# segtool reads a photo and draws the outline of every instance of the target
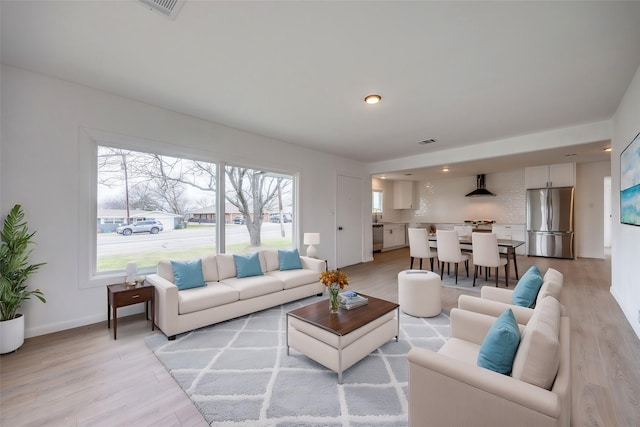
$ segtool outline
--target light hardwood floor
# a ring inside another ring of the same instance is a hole
[[[187,397],[144,343],[143,338],[152,333],[148,322],[143,321],[143,314],[119,319],[118,340],[114,341],[105,322],[26,340],[24,346],[16,352],[0,357],[0,426],[87,426],[143,425],[164,426],[205,426],[205,422]],[[543,271],[550,266],[564,272],[565,278],[562,297],[571,318],[572,340],[572,426],[640,426],[640,342],[610,294],[610,261],[593,259],[557,260],[519,256],[519,269],[521,273],[534,263]],[[397,273],[408,267],[408,250],[401,249],[375,255],[375,261],[345,268],[351,283],[350,289],[397,302]],[[457,306],[457,297],[465,291],[443,288],[443,308],[451,308]]]

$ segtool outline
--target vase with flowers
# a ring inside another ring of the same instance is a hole
[[[329,307],[331,313],[337,313],[339,306],[339,291],[348,286],[348,278],[345,273],[337,269],[336,270],[326,271],[321,274],[320,281],[328,288],[329,294]]]

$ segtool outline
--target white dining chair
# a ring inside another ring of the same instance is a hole
[[[444,268],[444,263],[447,263],[447,273],[450,274],[450,264],[455,263],[455,282],[457,285],[458,277],[458,267],[459,263],[464,262],[468,278],[469,276],[469,255],[462,252],[457,231],[453,230],[436,230],[437,254],[438,261],[442,279]]]
[[[482,233],[474,232],[472,235],[472,244],[474,271],[474,277],[473,286],[475,286],[476,279],[480,268],[485,266],[485,280],[488,280],[488,271],[491,267],[496,269],[496,288],[498,285],[499,267],[504,266],[505,270],[505,283],[508,288],[509,269],[508,260],[500,256],[496,233]]]
[[[471,238],[471,234],[473,231],[473,227],[469,225],[454,225],[453,228],[458,234],[459,240],[470,240]],[[464,253],[471,254],[471,249],[466,247],[464,247],[460,249]]]
[[[430,248],[428,239],[427,230],[423,228],[408,228],[408,235],[410,251],[410,267],[412,270],[413,266],[414,258],[419,258],[420,262],[419,263],[420,268],[422,271],[422,262],[424,258],[428,258],[430,261],[431,271],[434,271],[434,259],[437,255],[436,251]]]

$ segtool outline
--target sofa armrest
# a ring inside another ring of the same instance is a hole
[[[147,275],[145,280],[154,286],[155,290],[155,323],[168,337],[176,334],[178,323],[179,304],[178,297],[178,289],[176,285],[157,274]]]
[[[561,415],[561,401],[558,395],[552,392],[492,371],[459,361],[423,348],[412,348],[408,354],[409,368],[409,426],[424,425],[424,420],[429,420],[430,425],[507,425],[517,420],[517,424],[542,426],[557,425]]]
[[[326,270],[326,265],[325,261],[321,259],[304,256],[300,256],[301,263],[303,268],[315,271],[318,273],[318,281],[319,279],[319,275]]]
[[[480,298],[468,295],[461,295],[458,300],[458,308],[495,317],[500,316],[506,309],[511,308],[517,323],[521,325],[526,325],[535,311],[531,308],[523,307],[496,301],[488,299]]]
[[[496,320],[495,317],[469,311],[453,308],[450,313],[450,337],[459,339],[481,345],[488,331]]]
[[[513,304],[512,293],[513,295],[513,290],[509,289],[499,288],[489,286],[485,286],[481,288],[481,298],[500,302],[508,304]]]

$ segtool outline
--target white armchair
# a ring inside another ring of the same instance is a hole
[[[554,301],[550,310],[541,310],[522,331],[522,338],[515,358],[511,377],[477,366],[479,349],[487,332],[495,320],[493,317],[454,308],[451,313],[451,337],[437,353],[423,348],[412,348],[408,354],[409,368],[409,427],[438,426],[473,426],[477,427],[511,425],[538,427],[545,426],[569,426],[571,409],[570,352],[570,329],[569,318],[559,314],[559,304],[552,298],[547,298]],[[528,370],[542,372],[547,368],[546,379],[534,378]],[[551,383],[548,389],[537,383],[546,381]],[[549,327],[549,319],[555,319],[555,326]],[[547,340],[542,343],[535,341],[542,336]],[[554,327],[558,331],[554,339]]]
[[[526,325],[533,314],[535,309],[514,305],[513,300],[513,290],[509,289],[490,287],[485,286],[481,290],[481,298],[469,295],[461,295],[458,300],[458,308],[465,310],[471,311],[497,317],[508,308],[511,308],[515,317],[517,322],[522,325]],[[561,302],[561,293],[563,282],[563,274],[557,270],[550,268],[545,273],[543,277],[543,283],[536,299],[536,306],[545,297],[550,295]]]

